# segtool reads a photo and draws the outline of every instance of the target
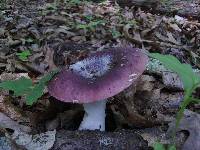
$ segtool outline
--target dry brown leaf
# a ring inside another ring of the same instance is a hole
[[[185,110],[184,115],[185,116],[181,119],[180,124],[178,128],[177,132],[186,131],[190,132],[189,133],[189,135],[182,147],[181,149],[184,150],[188,150],[190,149],[195,150],[199,150],[200,146],[200,115],[194,112],[187,110]],[[175,128],[175,121],[171,123],[169,128],[168,130],[168,134],[172,133]]]
[[[52,148],[54,144],[55,140],[56,130],[52,130],[54,131],[47,131],[47,132],[34,135],[32,135],[25,133],[21,131],[15,131],[13,135],[11,136],[12,140],[16,142],[16,144],[25,149],[30,150],[48,150]]]
[[[17,107],[12,104],[9,100],[9,99],[2,95],[0,95],[0,112],[4,113],[5,114],[11,118],[11,119],[16,120],[20,120],[18,119],[22,118],[22,116],[18,109],[17,108]]]
[[[0,112],[0,128],[4,128],[11,129],[15,131],[31,132],[29,131],[31,131],[30,127],[22,125],[19,124],[8,117],[4,114]]]
[[[53,60],[54,50],[49,47],[46,45],[44,48],[46,52],[45,53],[45,58],[43,62],[43,63],[47,64],[49,68],[48,69],[49,71],[54,70],[57,68],[56,65],[55,65]]]
[[[176,73],[168,72],[162,72],[162,77],[164,85],[168,88],[170,88],[176,90],[176,89],[183,90],[183,84],[181,80],[177,74]]]

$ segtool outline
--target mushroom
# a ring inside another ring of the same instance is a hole
[[[111,97],[119,93],[128,87],[135,82],[145,69],[145,66],[149,58],[137,48],[127,47],[120,47],[118,48],[112,48],[104,51],[100,51],[93,54],[89,56],[83,60],[77,62],[61,70],[61,72],[52,79],[49,84],[48,87],[49,94],[59,100],[65,102],[70,102],[83,104],[85,112],[84,117],[80,125],[79,130],[94,130],[98,129],[101,131],[105,131],[105,116],[106,100]]]

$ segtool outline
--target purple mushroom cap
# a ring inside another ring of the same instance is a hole
[[[115,95],[119,93],[128,87],[136,81],[138,77],[142,74],[145,69],[146,64],[148,60],[148,57],[138,49],[129,47],[122,48],[112,48],[108,50],[97,52],[81,61],[79,61],[72,65],[68,69],[67,67],[61,70],[59,74],[55,76],[55,78],[51,80],[48,86],[48,90],[50,95],[61,101],[65,102],[82,103],[88,103],[106,99]]]

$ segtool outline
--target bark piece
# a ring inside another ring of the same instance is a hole
[[[131,131],[108,132],[92,131],[70,131],[60,130],[62,131],[58,131],[56,137],[56,141],[54,145],[54,150],[105,150],[134,150],[144,150],[148,149],[147,143],[146,141],[142,139],[142,137],[135,133]]]

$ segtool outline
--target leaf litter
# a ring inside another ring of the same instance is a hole
[[[163,54],[171,54],[177,57],[183,63],[190,63],[195,68],[199,69],[200,42],[200,26],[198,20],[192,20],[179,16],[169,16],[154,14],[135,7],[128,8],[120,8],[119,6],[109,2],[97,3],[81,1],[65,1],[64,3],[57,1],[52,3],[42,0],[37,2],[30,2],[25,5],[21,1],[16,1],[12,3],[8,2],[0,17],[0,74],[5,76],[9,73],[8,78],[1,78],[1,82],[6,80],[13,79],[11,74],[21,75],[20,74],[28,71],[29,80],[22,78],[24,86],[10,86],[16,95],[26,89],[24,85],[27,86],[38,81],[42,75],[58,67],[59,68],[65,65],[69,66],[71,64],[86,57],[91,53],[97,50],[127,44],[144,49],[150,52],[159,52]],[[108,106],[108,116],[110,116],[110,121],[109,130],[114,131],[117,129],[135,129],[135,126],[140,127],[150,127],[165,123],[166,124],[173,120],[180,104],[183,99],[183,85],[177,75],[167,70],[158,62],[156,63],[152,60],[149,68],[141,78],[141,80],[135,88],[131,88],[112,99]],[[44,82],[37,83],[36,89],[30,89],[37,94],[30,95],[29,104],[35,101],[33,97],[41,97],[39,101],[32,106],[28,107],[19,101],[25,102],[25,97],[13,97],[12,93],[1,93],[0,111],[7,116],[15,121],[14,125],[18,126],[17,122],[22,123],[26,126],[32,129],[32,134],[43,132],[48,132],[46,123],[57,119],[55,127],[47,127],[51,129],[62,127],[59,116],[65,114],[63,111],[67,110],[67,114],[73,116],[78,116],[79,120],[74,117],[69,119],[73,123],[66,127],[68,129],[74,129],[80,120],[83,111],[77,106],[72,106],[68,104],[63,104],[62,108],[58,103],[59,108],[53,109],[48,94],[44,91],[45,94],[38,92],[45,87]],[[194,111],[198,111],[194,106],[189,107]],[[41,115],[40,118],[34,117],[45,113],[50,115]],[[71,113],[73,109],[77,113]],[[36,123],[40,123],[36,129]],[[198,92],[193,94],[198,96]],[[29,54],[27,50],[32,51]],[[8,81],[8,84],[14,84]],[[31,121],[32,117],[36,119]],[[6,118],[8,121],[13,122]],[[7,128],[13,128],[12,126]]]

